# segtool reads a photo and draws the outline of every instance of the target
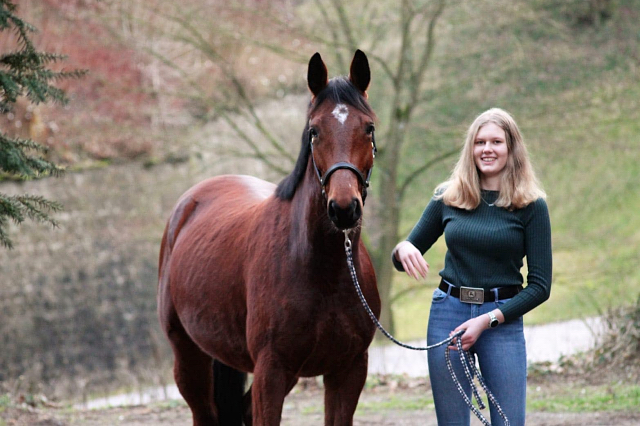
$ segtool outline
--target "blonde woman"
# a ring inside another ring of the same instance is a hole
[[[444,269],[440,271],[441,281],[433,296],[427,335],[428,345],[440,341],[461,329],[466,330],[461,339],[463,349],[471,351],[477,358],[481,373],[502,407],[512,425],[525,425],[526,379],[526,355],[522,316],[548,299],[550,294],[552,270],[551,229],[545,195],[536,178],[521,134],[513,118],[503,110],[494,107],[478,116],[469,128],[460,157],[449,180],[438,186],[433,197],[407,239],[395,247],[392,258],[397,269],[416,279],[425,278],[430,268],[423,256],[443,233],[447,247]],[[442,347],[428,355],[429,371],[439,425],[470,425],[470,412],[449,375]],[[503,421],[495,409],[490,406],[492,425],[502,425]],[[525,256],[527,260],[527,285],[523,288],[522,266]],[[458,357],[454,357],[458,378],[464,374]],[[470,395],[468,385],[465,391]]]

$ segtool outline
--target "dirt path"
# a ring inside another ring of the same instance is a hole
[[[110,426],[114,425],[133,426],[167,425],[184,426],[191,426],[191,413],[183,402],[171,401],[140,406],[120,407],[90,410],[49,407],[40,407],[36,409],[26,409],[10,408],[0,412],[0,425],[77,426]],[[391,381],[365,390],[362,394],[354,425],[359,426],[406,425],[437,426],[428,383],[424,380],[408,380],[401,383]],[[323,425],[323,400],[322,389],[308,382],[296,387],[286,400],[283,413],[282,426],[306,426]],[[532,412],[527,415],[527,426],[564,426],[568,425],[585,426],[635,426],[640,424],[640,412],[624,413],[562,413]],[[477,426],[482,424],[474,418],[471,425]],[[543,387],[549,387],[550,381],[539,383]]]
[[[372,348],[373,370],[378,369],[398,375],[402,373],[405,377],[398,382],[387,378],[399,376],[373,376],[380,378],[380,383],[366,388],[362,393],[354,422],[355,426],[376,425],[408,425],[433,426],[437,425],[428,379],[421,372],[426,363],[422,353],[418,358],[410,351],[398,350],[393,346],[382,348]],[[42,406],[35,408],[0,408],[0,426],[11,425],[68,426],[82,425],[93,426],[122,425],[131,426],[166,425],[191,426],[191,413],[177,391],[168,395],[169,399],[164,401],[156,395],[155,402],[138,405],[104,408],[105,404],[131,403],[131,401],[105,400],[94,409],[78,408],[73,409]],[[571,324],[563,323],[531,328],[527,337],[530,355],[536,355],[537,361],[555,359],[559,356],[577,351],[591,344],[592,332],[597,323],[577,322]],[[283,411],[282,426],[310,426],[323,424],[323,392],[316,381],[309,379],[300,383],[286,399]],[[640,411],[632,412],[560,413],[538,412],[528,412],[526,425],[555,426],[575,425],[584,426],[640,426]],[[533,389],[544,388],[551,395],[562,394],[563,389],[577,388],[575,379],[560,376],[549,378],[544,376],[528,380]],[[566,337],[570,333],[573,338],[580,337],[577,344]],[[472,417],[472,426],[480,426],[481,422]],[[578,379],[578,387],[582,386],[582,379]]]

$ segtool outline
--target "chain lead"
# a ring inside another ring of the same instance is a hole
[[[397,340],[389,333],[385,330],[373,313],[366,300],[359,285],[352,257],[352,244],[348,235],[350,230],[343,230],[345,237],[344,243],[347,262],[354,285],[358,295],[365,309],[376,326],[388,339],[400,346],[408,349],[420,351],[427,351],[446,344],[449,345],[455,339],[463,335],[464,329],[458,332],[446,339],[433,345],[424,347],[416,347],[408,345]],[[509,421],[498,402],[487,386],[482,376],[475,366],[475,362],[472,362],[470,354],[462,349],[461,339],[457,339],[456,344],[465,373],[471,387],[473,395],[481,409],[485,408],[478,392],[477,387],[473,380],[474,376],[478,378],[478,381],[485,392],[489,400],[497,410],[504,421],[505,426],[509,426]],[[473,404],[464,391],[453,369],[449,353],[450,349],[448,347],[445,351],[445,358],[448,369],[452,378],[461,395],[470,409],[485,426],[491,426],[491,424]]]
[[[344,246],[348,256],[349,254],[350,256],[351,252],[352,244],[350,239],[348,235],[350,230],[348,229],[344,229],[346,230],[343,230],[345,237]]]

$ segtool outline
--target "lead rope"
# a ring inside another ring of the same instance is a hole
[[[450,344],[453,340],[461,336],[464,332],[463,329],[443,341],[423,347],[416,347],[400,342],[384,329],[369,306],[363,294],[358,281],[353,261],[352,243],[348,236],[349,230],[344,230],[345,240],[344,244],[348,267],[357,293],[365,309],[372,320],[379,330],[390,340],[401,347],[418,351],[427,351],[446,344]],[[509,422],[501,407],[494,396],[490,391],[481,375],[475,366],[475,362],[471,363],[471,355],[462,349],[461,339],[457,339],[456,344],[465,373],[479,408],[482,409],[486,408],[481,398],[473,377],[477,377],[478,381],[485,392],[489,400],[498,411],[503,420],[505,426],[509,426]],[[450,356],[450,350],[448,347],[445,352],[445,361],[453,381],[468,407],[485,426],[491,426],[491,424],[475,406],[464,391],[461,384],[454,371]]]

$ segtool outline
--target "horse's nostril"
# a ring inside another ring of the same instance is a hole
[[[357,199],[353,198],[351,205],[352,217],[354,222],[358,220],[361,216],[362,212],[360,204]]]
[[[337,211],[336,206],[337,208],[337,204],[335,201],[331,200],[328,205],[328,214],[330,219],[335,223],[337,220]]]
[[[331,200],[328,204],[328,215],[331,221],[340,229],[345,229],[353,227],[360,218],[362,214],[362,210],[360,204],[357,199],[354,198],[345,208],[340,207],[337,202]]]

